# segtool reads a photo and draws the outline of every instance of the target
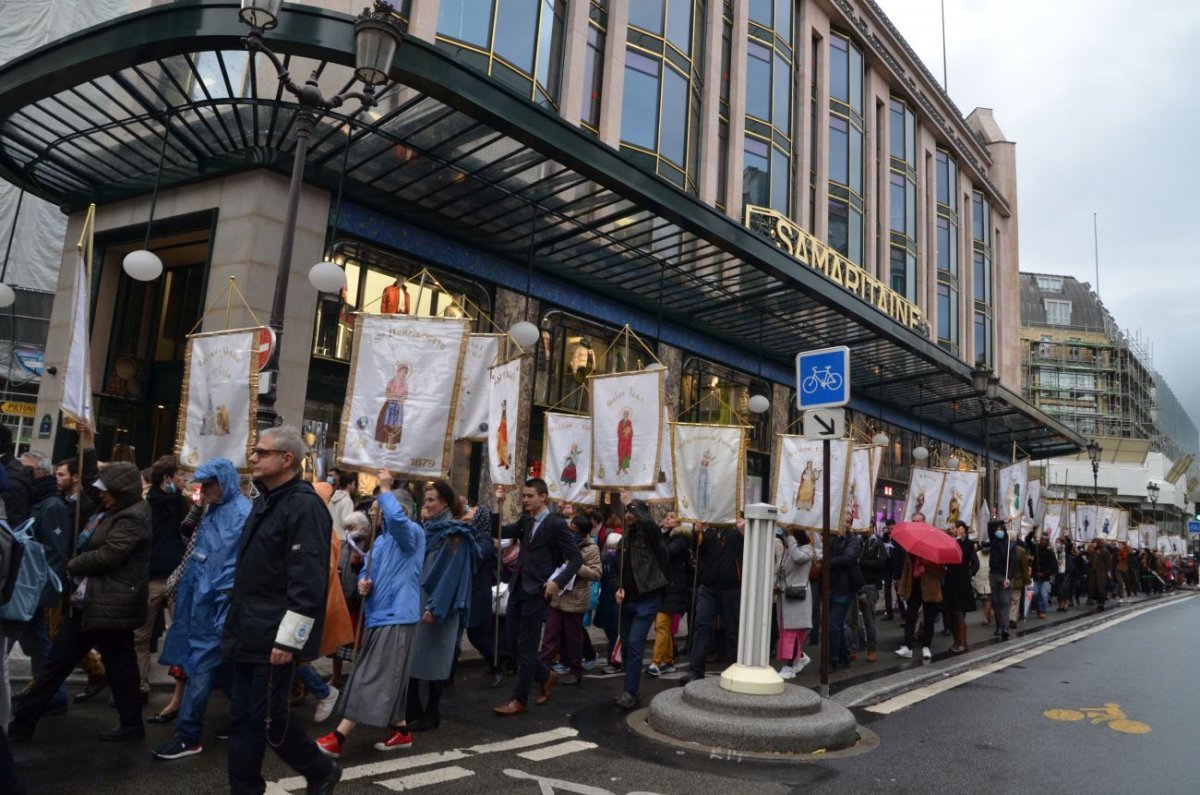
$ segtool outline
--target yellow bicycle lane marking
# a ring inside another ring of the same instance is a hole
[[[1130,734],[1149,734],[1152,730],[1150,726],[1142,722],[1129,719],[1121,709],[1118,704],[1109,702],[1100,707],[1085,707],[1077,709],[1048,709],[1043,712],[1044,717],[1053,720],[1071,722],[1088,719],[1092,725],[1105,725],[1114,731]]]

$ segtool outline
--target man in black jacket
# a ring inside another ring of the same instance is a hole
[[[697,561],[699,588],[696,596],[695,627],[692,633],[688,675],[682,678],[681,685],[705,676],[705,660],[715,620],[720,616],[725,637],[725,659],[729,664],[736,661],[740,614],[741,570],[744,535],[744,520],[738,519],[735,527],[699,528]],[[640,664],[640,660],[629,664]]]
[[[533,681],[540,683],[539,705],[547,702],[558,676],[538,660],[538,653],[542,628],[547,615],[549,601],[563,589],[575,575],[583,561],[580,550],[565,518],[548,510],[548,487],[543,479],[533,478],[525,482],[521,494],[524,513],[518,521],[501,529],[501,537],[520,540],[518,563],[509,584],[510,591],[506,619],[510,642],[518,663],[518,678],[509,701],[493,709],[496,715],[509,716],[524,713]]]
[[[6,519],[10,527],[17,528],[29,518],[33,499],[32,476],[30,472],[14,455],[14,447],[11,429],[7,425],[0,424],[0,465],[4,466],[10,480],[10,487],[2,496]]]
[[[250,459],[259,495],[243,529],[222,648],[232,670],[231,724],[228,748],[228,778],[233,795],[260,795],[266,786],[260,770],[268,740],[279,757],[308,780],[308,793],[328,794],[340,778],[342,769],[335,761],[321,754],[289,707],[289,689],[298,662],[316,657],[326,608],[332,517],[310,484],[300,479],[300,468],[307,449],[298,429],[290,425],[263,430]]]
[[[182,560],[185,549],[185,541],[181,529],[183,520],[187,517],[190,505],[183,493],[186,485],[184,473],[178,469],[174,455],[157,458],[152,467],[151,484],[146,496],[151,511],[152,539],[147,621],[135,634],[135,645],[138,655],[141,688],[143,704],[148,701],[151,660],[150,644],[156,626],[166,607],[166,581]]]

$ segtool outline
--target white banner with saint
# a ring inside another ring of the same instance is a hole
[[[193,470],[206,461],[219,457],[229,459],[241,472],[249,469],[249,453],[255,444],[258,401],[258,358],[256,350],[261,328],[249,328],[188,336],[181,400],[184,409],[179,415],[174,454],[184,469]]]
[[[1171,537],[1166,535],[1157,536],[1157,552],[1161,555],[1168,555],[1172,554],[1172,546]]]
[[[543,475],[552,500],[579,505],[596,505],[596,492],[589,488],[591,458],[592,422],[591,417],[585,416],[546,412],[544,418]]]
[[[1077,505],[1075,511],[1075,517],[1074,540],[1088,542],[1094,540],[1096,534],[1097,506],[1093,505]]]
[[[489,369],[489,407],[487,423],[488,458],[492,484],[512,486],[523,482],[523,468],[514,458],[521,390],[521,359],[517,358]]]
[[[468,320],[461,318],[423,318],[400,315],[362,314],[356,315],[358,324],[350,371],[350,382],[342,415],[340,461],[344,467],[370,473],[385,467],[401,479],[426,479],[447,477],[462,364],[468,344]]]
[[[653,489],[658,481],[660,445],[668,442],[662,438],[663,387],[664,370],[652,370],[589,377],[593,425],[592,466],[592,486],[597,489]]]
[[[1117,540],[1119,524],[1119,518],[1120,510],[1114,507],[1100,507],[1097,513],[1096,526],[1096,537],[1107,542],[1113,542]]]
[[[1041,505],[1042,493],[1042,485],[1040,479],[1035,479],[1028,482],[1028,494],[1025,503],[1025,512],[1027,517],[1036,523],[1039,515]]]
[[[1120,542],[1126,542],[1128,538],[1129,526],[1129,511],[1121,509],[1119,513],[1118,527],[1117,532],[1117,540]]]
[[[470,334],[467,351],[463,364],[457,409],[455,415],[454,436],[456,440],[484,441],[487,437],[486,427],[489,405],[488,397],[490,388],[489,369],[495,364],[501,335],[493,334]]]
[[[998,477],[999,487],[999,517],[1003,519],[1009,519],[1017,517],[1023,513],[1028,492],[1028,471],[1029,461],[1026,459],[1000,469]]]
[[[745,458],[745,429],[740,426],[671,423],[671,444],[678,519],[712,525],[729,525],[735,523],[741,512],[744,492]]]
[[[830,473],[823,472],[823,441],[807,440],[800,436],[777,435],[777,468],[773,500],[778,508],[778,522],[782,527],[804,529],[811,532],[822,532],[824,525],[824,477],[829,477],[831,499],[830,524],[831,532],[838,533],[842,527],[851,462],[851,443],[847,440],[830,441]]]
[[[856,531],[872,528],[874,520],[873,499],[876,481],[882,458],[882,448],[874,445],[854,446],[851,456],[850,471],[846,493],[845,518],[848,525]]]
[[[913,467],[910,474],[910,481],[903,514],[902,521],[907,522],[912,521],[915,513],[922,513],[925,517],[926,523],[935,518],[934,513],[937,507],[945,480],[946,471]]]
[[[1152,549],[1156,547],[1158,535],[1157,526],[1153,524],[1142,524],[1139,531],[1141,548]]]
[[[1127,542],[1133,551],[1139,550],[1142,546],[1142,537],[1141,533],[1142,527],[1140,524],[1138,527],[1130,527],[1127,534]]]
[[[966,471],[950,470],[945,472],[944,482],[939,497],[932,525],[942,528],[952,528],[957,521],[961,520],[969,526],[975,514],[975,507],[979,486],[980,476],[977,471]]]
[[[1048,538],[1051,544],[1055,543],[1060,533],[1060,527],[1062,516],[1058,510],[1049,507],[1044,515],[1042,529],[1043,536]]]
[[[635,490],[632,494],[633,499],[640,499],[649,503],[674,502],[676,498],[675,488],[674,484],[669,412],[664,405],[662,428],[662,441],[660,445],[659,468],[655,488],[651,490]]]

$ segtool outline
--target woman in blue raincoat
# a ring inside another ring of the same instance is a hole
[[[188,677],[173,739],[154,750],[155,757],[173,759],[200,753],[203,714],[210,694],[220,675],[222,633],[228,610],[240,537],[253,503],[241,493],[239,476],[233,462],[218,457],[203,464],[195,472],[194,481],[201,484],[201,501],[208,507],[196,532],[195,546],[185,561],[174,603],[173,622],[167,634],[160,659],[161,664],[181,666]]]

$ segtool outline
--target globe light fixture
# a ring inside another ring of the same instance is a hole
[[[128,253],[123,260],[123,269],[128,276],[140,282],[148,282],[156,279],[163,273],[163,264],[160,258],[149,250],[141,249]]]
[[[345,271],[332,262],[323,261],[313,265],[308,274],[309,281],[318,292],[327,293],[339,293],[346,284],[346,278]]]
[[[924,446],[922,445],[915,448],[912,452],[913,459],[919,462],[925,461],[929,456],[929,450]]]
[[[960,465],[960,460],[958,456],[952,455],[945,461],[947,468],[954,470],[959,469]]]
[[[530,349],[537,343],[540,337],[540,333],[537,327],[533,323],[523,320],[514,324],[509,330],[509,334],[521,349]]]
[[[751,412],[756,413],[765,413],[770,407],[770,401],[765,395],[757,394],[750,397],[748,401],[748,407]]]
[[[251,27],[260,30],[268,30],[276,27],[283,0],[242,0],[239,15],[241,21]]]
[[[890,442],[890,437],[882,431],[874,433],[871,440],[873,444],[880,446],[887,446]]]
[[[387,83],[389,70],[401,40],[398,23],[394,16],[392,6],[386,3],[376,2],[373,8],[364,10],[355,23],[356,77],[371,87]]]
[[[0,308],[7,308],[13,305],[16,299],[15,292],[9,285],[0,282]]]

